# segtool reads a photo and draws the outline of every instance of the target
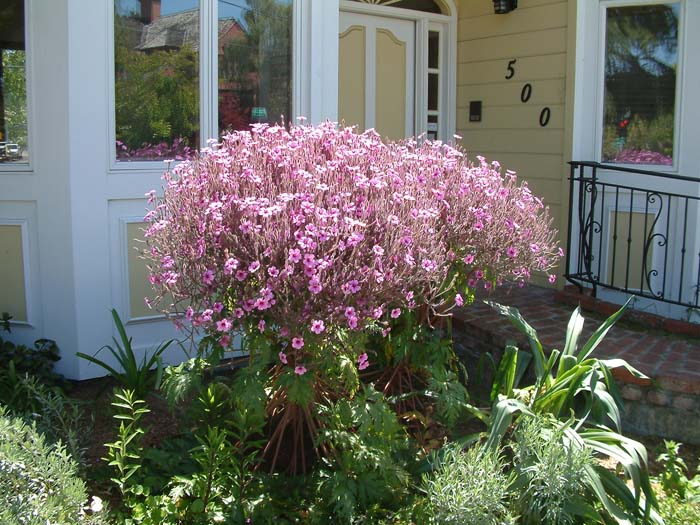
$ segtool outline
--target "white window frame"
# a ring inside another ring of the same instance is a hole
[[[605,79],[605,45],[607,8],[614,7],[673,4],[679,4],[678,39],[678,57],[675,101],[673,166],[641,164],[618,164],[609,162],[605,164],[670,173],[679,173],[679,157],[682,145],[683,95],[684,76],[688,59],[685,47],[687,26],[686,0],[596,0],[577,3],[577,24],[575,70],[575,92],[573,146],[573,159],[578,160],[590,160],[602,162]],[[595,79],[595,89],[590,89],[590,78]]]
[[[219,137],[218,119],[218,0],[199,0],[200,11],[199,81],[200,139],[199,148],[206,147],[208,140]],[[304,57],[312,48],[312,40],[325,38],[324,32],[318,32],[311,38],[307,35],[303,38],[302,24],[323,17],[318,16],[321,8],[336,4],[337,0],[324,0],[323,4],[312,0],[292,0],[292,91],[291,96],[292,122],[300,115],[312,113],[313,97],[306,104],[301,97],[303,84],[312,79],[304,70],[309,68],[309,60]],[[106,29],[109,41],[109,56],[107,62],[108,88],[108,169],[110,173],[139,172],[161,172],[165,169],[161,160],[136,161],[118,161],[116,155],[115,55],[114,50],[114,0],[106,0],[109,4]],[[211,74],[201,74],[209,70]],[[337,97],[337,78],[336,80],[336,99]],[[322,97],[315,97],[319,102]],[[316,47],[324,47],[314,43]],[[326,24],[332,28],[333,24]]]
[[[34,160],[36,156],[36,138],[33,131],[34,114],[33,113],[33,84],[32,80],[33,62],[33,52],[31,22],[33,19],[33,3],[28,0],[24,0],[24,27],[25,49],[25,74],[27,117],[27,138],[29,149],[29,157],[28,162],[8,163],[0,163],[0,175],[14,174],[18,173],[25,174],[30,174],[34,172],[35,166]]]

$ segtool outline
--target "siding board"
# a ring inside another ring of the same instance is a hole
[[[505,35],[511,35],[536,32],[547,29],[562,28],[566,27],[567,19],[567,7],[565,3],[550,5],[545,5],[523,10],[518,17],[494,15],[492,10],[489,15],[476,17],[461,25],[458,36],[458,40],[473,40]]]
[[[559,53],[528,57],[512,57],[518,59],[514,66],[514,75],[510,80],[506,79],[508,63],[510,59],[502,59],[473,62],[460,65],[458,73],[458,85],[494,83],[507,81],[512,83],[551,78],[559,78],[563,79],[566,75],[566,53]]]
[[[516,57],[534,56],[561,53],[566,52],[566,28],[556,28],[533,32],[491,37],[478,39],[477,41],[471,40],[458,41],[458,62],[464,63],[497,59],[508,59]]]

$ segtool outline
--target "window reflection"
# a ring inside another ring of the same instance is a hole
[[[676,87],[678,63],[678,30],[679,4],[659,5],[612,7],[607,9],[605,70],[604,125],[602,152],[602,161],[626,164],[673,165]]]
[[[289,120],[291,112],[291,62],[292,0],[218,0],[219,17],[218,24],[218,55],[219,132],[247,129],[251,123],[265,122],[278,123]]]
[[[27,115],[26,56],[25,45],[24,16],[24,0],[4,0],[0,6],[0,163],[27,163],[29,159],[29,153]]]
[[[115,0],[115,84],[116,148],[117,160],[184,159],[199,147],[199,79],[200,17],[198,0]]]

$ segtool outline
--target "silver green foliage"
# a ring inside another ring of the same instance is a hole
[[[438,468],[431,474],[424,477],[423,486],[426,493],[426,513],[431,524],[460,525],[499,525],[512,522],[508,509],[508,495],[509,479],[503,471],[501,460],[494,452],[475,446],[463,452],[460,446],[451,442],[443,448]]]

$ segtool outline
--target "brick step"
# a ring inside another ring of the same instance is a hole
[[[614,326],[593,354],[600,358],[622,358],[649,377],[643,381],[619,369],[615,374],[625,399],[625,426],[637,433],[653,435],[700,444],[700,426],[698,417],[700,410],[700,340],[657,331],[643,330],[629,323]],[[527,339],[513,327],[508,320],[483,303],[487,299],[518,308],[523,316],[536,330],[545,349],[563,348],[567,323],[574,307],[557,299],[562,296],[555,290],[533,286],[521,288],[505,286],[492,293],[480,295],[474,304],[456,313],[453,323],[455,348],[473,377],[476,372],[476,362],[485,351],[499,354],[509,340],[515,340],[521,348],[528,348]],[[585,341],[602,322],[600,318],[590,318],[582,304],[586,320],[580,341]]]

